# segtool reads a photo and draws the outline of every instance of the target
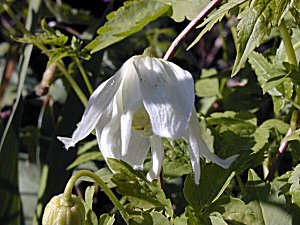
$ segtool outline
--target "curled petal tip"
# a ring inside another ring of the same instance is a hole
[[[222,165],[219,165],[225,169],[228,169],[231,165],[236,159],[239,155],[234,155],[232,156],[227,158],[223,161]]]
[[[74,147],[75,145],[75,144],[72,139],[73,138],[61,137],[57,137],[59,141],[61,141],[64,145],[67,150],[71,147]]]
[[[150,182],[156,178],[157,178],[157,177],[153,171],[151,169],[147,174],[146,178],[148,178],[146,179],[150,181]]]

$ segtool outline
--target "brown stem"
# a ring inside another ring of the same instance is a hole
[[[282,141],[280,145],[277,153],[273,160],[271,167],[268,174],[266,178],[266,180],[270,181],[272,180],[277,169],[279,165],[281,159],[283,155],[286,150],[288,145],[288,141]],[[289,128],[285,137],[289,136],[292,132],[292,128]]]
[[[196,28],[196,27],[200,22],[202,20],[214,9],[223,1],[221,0],[212,0],[188,25],[177,37],[172,43],[163,58],[166,60],[171,60],[177,50],[180,45],[191,31]]]

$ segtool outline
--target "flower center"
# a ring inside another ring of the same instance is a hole
[[[147,112],[143,106],[139,108],[134,114],[132,122],[132,129],[138,131],[143,131],[143,135],[146,136],[151,136],[152,134],[152,128],[150,118]]]

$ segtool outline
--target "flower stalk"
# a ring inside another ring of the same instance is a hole
[[[287,56],[289,63],[294,64],[292,65],[297,65],[297,60],[296,56],[291,39],[290,35],[288,30],[284,19],[283,18],[280,24],[280,34],[284,44],[284,46],[286,50]]]
[[[69,180],[66,186],[63,194],[66,201],[71,201],[72,197],[72,190],[75,185],[76,182],[80,177],[85,176],[89,177],[95,181],[101,188],[115,206],[119,211],[125,222],[128,224],[129,218],[127,212],[123,206],[119,201],[115,195],[100,177],[94,173],[90,171],[86,170],[81,170],[77,172],[69,179]]]

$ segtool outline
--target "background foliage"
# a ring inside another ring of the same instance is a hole
[[[298,118],[300,108],[299,69],[300,47],[300,0],[224,0],[191,32],[177,51],[172,61],[191,72],[195,80],[196,107],[201,119],[200,126],[205,141],[216,154],[224,158],[234,154],[240,155],[229,169],[224,169],[212,163],[202,161],[202,173],[199,186],[194,184],[185,140],[164,140],[165,156],[161,181],[149,182],[144,175],[150,165],[150,156],[145,165],[145,171],[136,171],[124,162],[110,159],[109,164],[117,172],[113,175],[107,167],[99,150],[94,135],[90,135],[75,148],[67,152],[55,137],[71,135],[81,117],[89,96],[98,85],[112,75],[131,56],[142,53],[145,48],[151,46],[158,57],[163,57],[171,43],[187,25],[210,1],[206,0],[143,0],[121,1],[106,0],[100,1],[71,1],[33,0],[25,1],[1,0],[0,9],[0,79],[0,130],[1,134],[0,151],[0,224],[39,224],[45,206],[52,196],[61,193],[73,172],[85,168],[96,172],[118,196],[130,216],[130,224],[172,224],[176,225],[213,224],[297,224],[300,218],[300,169],[299,165],[300,149],[300,132]],[[124,224],[123,220],[107,197],[97,188],[92,187],[89,178],[78,183],[74,192],[85,199],[86,215],[86,224]]]

